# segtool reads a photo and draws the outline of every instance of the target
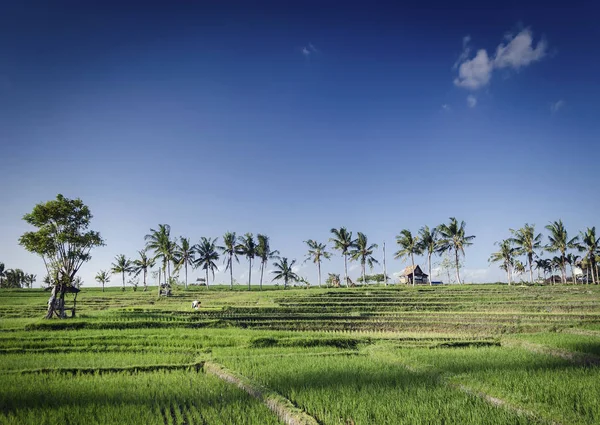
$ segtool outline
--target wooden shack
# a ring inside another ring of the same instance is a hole
[[[419,265],[409,266],[404,269],[400,276],[400,282],[407,284],[413,284],[428,283],[428,275],[424,273],[421,269]]]

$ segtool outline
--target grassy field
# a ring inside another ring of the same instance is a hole
[[[355,288],[246,291],[211,288],[177,289],[171,298],[158,299],[154,290],[121,292],[120,288],[84,289],[78,296],[78,318],[62,320],[42,320],[48,294],[40,290],[1,290],[0,299],[0,424],[61,423],[252,424],[282,423],[280,418],[259,399],[205,371],[205,361],[221,365],[261,389],[261,394],[278,394],[322,424],[526,424],[531,423],[600,424],[600,288],[593,286],[506,287],[494,284],[432,287],[382,287]],[[200,311],[190,310],[194,298],[203,302]]]

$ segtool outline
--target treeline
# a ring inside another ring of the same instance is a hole
[[[22,270],[18,268],[14,269],[6,269],[4,263],[0,263],[0,288],[31,288],[36,280],[36,275],[26,273]]]

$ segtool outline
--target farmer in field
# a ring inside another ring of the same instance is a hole
[[[200,305],[200,301],[196,300],[195,299],[192,303],[192,309],[198,310]]]

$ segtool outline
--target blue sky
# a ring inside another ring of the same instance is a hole
[[[17,238],[28,229],[21,218],[36,203],[54,198],[57,193],[81,198],[94,212],[93,226],[108,242],[81,271],[86,286],[98,270],[109,268],[115,254],[135,255],[143,246],[143,236],[159,223],[170,223],[174,235],[218,237],[226,231],[266,233],[283,255],[303,261],[306,238],[327,242],[331,226],[364,232],[373,243],[387,242],[389,272],[400,271],[406,264],[392,258],[398,231],[446,222],[451,215],[467,222],[467,232],[476,236],[475,245],[467,250],[464,272],[467,280],[488,281],[503,278],[503,272],[486,263],[496,241],[508,236],[508,229],[534,222],[539,227],[561,217],[572,235],[598,223],[597,168],[599,152],[600,61],[595,53],[600,36],[595,2],[570,2],[559,5],[537,2],[504,2],[502,6],[412,2],[392,6],[378,1],[341,7],[335,2],[259,3],[205,2],[146,3],[26,2],[0,5],[0,140],[3,158],[0,167],[0,262],[44,276],[42,261],[17,245]],[[323,265],[324,272],[343,272],[340,256]],[[303,265],[298,273],[314,281],[317,276],[311,265]],[[235,269],[236,279],[244,282],[247,265],[243,262]]]

